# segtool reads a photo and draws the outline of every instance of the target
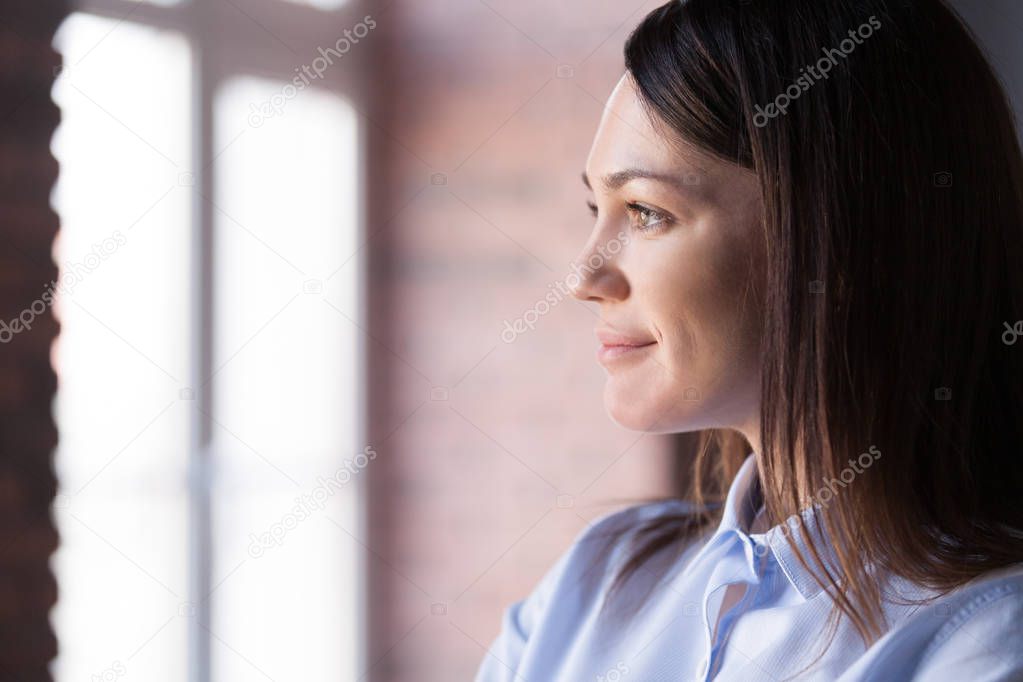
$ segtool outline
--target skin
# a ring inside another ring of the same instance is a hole
[[[601,361],[608,373],[603,400],[610,417],[625,428],[656,433],[684,432],[712,428],[733,428],[744,434],[755,451],[759,452],[759,343],[762,326],[764,254],[759,184],[755,175],[740,166],[707,156],[678,140],[648,114],[629,75],[622,77],[608,101],[586,163],[584,176],[595,217],[594,227],[576,262],[587,265],[572,292],[578,299],[599,304],[602,329],[648,345],[625,351],[607,348]],[[660,177],[636,177],[632,169]]]

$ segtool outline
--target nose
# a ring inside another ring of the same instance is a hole
[[[573,262],[567,283],[573,296],[579,300],[597,302],[622,301],[629,296],[629,283],[619,264],[622,244],[610,245],[600,240],[592,239]]]

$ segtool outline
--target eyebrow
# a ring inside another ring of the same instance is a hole
[[[669,174],[658,173],[637,168],[630,168],[611,173],[603,177],[602,184],[607,191],[615,191],[631,181],[638,179],[646,179],[670,185],[680,190],[690,192],[697,189],[692,183],[688,183],[680,176]],[[587,188],[592,190],[592,185],[585,170],[582,174],[582,181]]]

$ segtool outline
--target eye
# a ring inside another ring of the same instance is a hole
[[[591,201],[587,201],[586,204],[589,210],[593,217],[597,217],[598,213],[598,208],[595,203]]]
[[[626,205],[630,214],[633,218],[636,229],[643,230],[655,230],[666,226],[672,222],[672,218],[666,214],[646,206],[634,202],[630,202]]]

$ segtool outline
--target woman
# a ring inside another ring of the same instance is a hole
[[[626,73],[610,97],[584,171],[595,222],[574,294],[600,307],[599,359],[607,371],[605,406],[618,424],[645,432],[703,432],[687,496],[631,508],[603,519],[583,534],[526,599],[507,609],[499,637],[482,664],[477,680],[924,680],[1023,680],[1023,457],[1023,347],[1005,336],[1023,316],[1023,164],[1010,108],[993,72],[958,17],[939,0],[673,0],[651,13],[627,41]]]

